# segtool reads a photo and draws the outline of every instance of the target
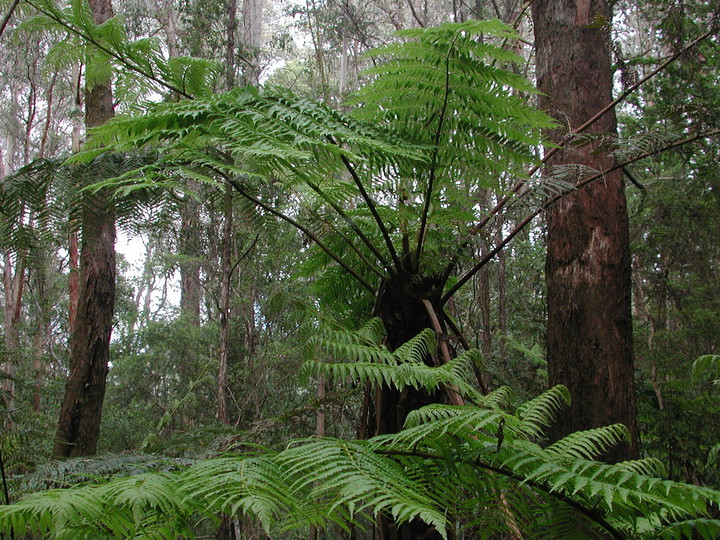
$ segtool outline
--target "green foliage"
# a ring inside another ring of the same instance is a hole
[[[85,0],[73,0],[65,8],[58,6],[54,0],[27,0],[28,4],[35,8],[39,14],[24,21],[20,28],[24,32],[46,32],[50,30],[64,33],[66,37],[52,48],[48,55],[49,64],[59,70],[79,62],[84,63],[86,81],[89,87],[109,80],[115,73],[119,73],[120,95],[132,94],[149,96],[154,93],[170,91],[181,96],[208,95],[213,91],[216,77],[219,73],[219,65],[212,61],[188,57],[166,58],[161,49],[159,40],[152,38],[128,39],[121,17],[115,16],[96,26],[89,6]]]
[[[671,482],[647,475],[649,465],[625,464],[607,465],[580,456],[598,454],[624,437],[627,431],[616,426],[575,434],[544,451],[523,428],[522,412],[514,415],[496,408],[436,405],[419,410],[401,433],[352,442],[333,439],[298,440],[279,453],[239,454],[202,461],[178,472],[149,473],[31,495],[16,504],[0,509],[0,531],[31,532],[45,537],[68,538],[138,537],[149,532],[165,537],[181,534],[191,538],[198,522],[213,523],[216,514],[232,516],[238,513],[257,519],[270,534],[311,525],[326,527],[332,522],[347,530],[353,524],[368,524],[376,513],[385,512],[401,523],[419,517],[445,535],[451,527],[484,537],[497,533],[519,531],[531,538],[563,537],[562,531],[585,531],[584,537],[680,538],[689,531],[711,539],[720,524],[708,514],[720,501],[720,493],[709,489]],[[546,414],[550,414],[552,399],[543,401]]]
[[[94,130],[89,149],[79,160],[86,160],[107,148],[116,151],[150,147],[159,152],[159,161],[108,182],[128,191],[147,185],[181,189],[180,176],[215,185],[228,181],[247,200],[302,230],[319,248],[312,271],[319,274],[335,263],[366,289],[374,292],[376,283],[402,269],[413,274],[441,275],[445,261],[454,256],[482,209],[474,202],[482,190],[500,187],[500,177],[520,171],[541,141],[539,131],[551,125],[550,118],[526,105],[523,96],[533,91],[529,82],[498,65],[519,60],[516,56],[491,42],[515,35],[500,22],[470,22],[401,33],[402,41],[371,53],[383,61],[367,74],[368,82],[349,102],[356,107],[346,115],[322,103],[299,97],[284,89],[235,89],[227,94],[203,95],[179,102],[152,104]],[[268,186],[277,186],[292,197],[288,210],[263,197]],[[357,297],[357,288],[344,286],[333,275],[321,283],[337,288],[337,298]]]
[[[155,470],[109,480],[100,479],[109,468],[96,464],[82,474],[88,482],[71,488],[33,494],[10,506],[0,507],[0,532],[58,538],[88,538],[193,537],[215,524],[219,516],[244,516],[258,521],[267,533],[275,536],[311,526],[349,528],[370,526],[378,514],[390,515],[398,524],[419,518],[445,536],[452,530],[482,538],[498,534],[518,534],[530,538],[586,537],[681,538],[689,533],[712,539],[720,524],[713,516],[720,502],[720,491],[659,479],[659,463],[653,459],[610,465],[592,460],[628,436],[626,428],[616,425],[575,433],[542,449],[543,429],[569,398],[566,388],[556,387],[511,409],[511,392],[503,387],[483,397],[473,393],[474,404],[459,406],[433,404],[411,412],[401,432],[379,436],[366,441],[346,441],[338,439],[299,439],[278,452],[260,448],[200,461],[178,470],[178,460],[158,466],[156,459],[118,458],[112,468],[147,466]],[[328,332],[316,339],[318,345],[345,357],[371,360],[350,371],[351,362],[313,365],[328,375],[434,390],[441,383],[467,388],[456,371],[430,377],[418,359],[434,341],[430,333],[422,333],[391,354],[381,345],[383,330],[374,319],[356,332]],[[80,459],[62,466],[72,469],[83,463]]]
[[[704,355],[695,360],[692,367],[692,373],[693,379],[698,380],[709,375],[713,379],[716,384],[720,381],[720,355]]]
[[[324,375],[329,380],[343,381],[350,380],[362,384],[368,382],[374,385],[392,387],[399,389],[410,387],[417,389],[423,388],[434,392],[439,389],[453,389],[473,401],[481,399],[479,392],[466,382],[465,374],[473,363],[482,362],[478,351],[474,350],[463,353],[447,363],[436,367],[425,365],[425,359],[437,349],[436,334],[428,328],[392,352],[379,342],[385,334],[381,319],[373,319],[357,332],[339,331],[326,331],[313,336],[312,342],[326,351],[334,358],[345,358],[349,360],[343,363],[311,361],[306,364],[310,372],[315,375]]]
[[[532,83],[502,66],[524,61],[516,54],[493,43],[492,38],[517,39],[515,32],[499,21],[476,21],[459,24],[444,24],[434,28],[405,30],[397,33],[403,40],[371,50],[369,57],[380,60],[379,65],[364,72],[368,82],[349,99],[349,103],[360,106],[354,115],[365,120],[390,124],[405,138],[428,147],[442,175],[460,172],[464,186],[495,186],[501,175],[513,173],[512,166],[532,160],[532,148],[540,143],[539,130],[553,125],[548,117],[525,103],[522,95],[535,93]]]

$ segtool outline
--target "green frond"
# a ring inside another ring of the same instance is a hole
[[[525,104],[517,94],[535,92],[532,86],[526,79],[493,64],[522,61],[515,53],[491,43],[487,36],[510,38],[515,33],[498,21],[473,21],[459,24],[445,24],[438,27],[398,33],[405,40],[374,49],[367,54],[384,61],[364,74],[370,82],[350,98],[350,103],[359,107],[355,114],[362,119],[387,122],[408,140],[438,148],[439,152],[437,161],[443,169],[459,166],[461,170],[474,170],[488,182],[487,173],[495,170],[499,159],[506,168],[509,161],[526,161],[531,159],[530,147],[539,143],[539,129],[553,124],[549,118]]]
[[[397,447],[415,447],[420,444],[434,447],[438,440],[442,441],[448,435],[457,437],[462,440],[482,440],[487,442],[496,440],[494,436],[502,419],[508,421],[508,425],[512,425],[512,418],[501,411],[489,409],[483,409],[470,405],[459,406],[441,405],[427,405],[409,414],[404,428],[400,433],[378,436],[372,439],[374,445],[392,448]]]
[[[622,462],[617,464],[618,467],[627,469],[633,472],[647,476],[665,476],[667,473],[666,468],[662,461],[656,458],[644,458],[640,459]]]
[[[193,523],[213,524],[218,515],[231,516],[240,513],[261,523],[269,535],[312,525],[321,528],[333,523],[345,529],[370,523],[381,511],[399,522],[421,519],[443,533],[458,526],[472,537],[517,533],[532,538],[573,538],[582,529],[584,537],[682,538],[694,535],[709,539],[716,537],[719,523],[711,516],[720,501],[720,492],[701,487],[676,483],[642,473],[656,466],[648,461],[610,465],[575,456],[596,452],[594,447],[622,434],[619,428],[576,435],[547,450],[524,438],[522,420],[496,409],[432,405],[411,414],[403,431],[365,441],[318,439],[295,441],[283,452],[229,455],[199,462],[180,472],[155,472],[31,495],[13,505],[0,508],[0,532],[63,538],[116,538],[192,536]]]
[[[399,390],[409,387],[427,390],[431,392],[441,389],[453,389],[473,399],[481,399],[479,393],[467,383],[465,375],[471,363],[477,360],[480,352],[470,351],[443,365],[435,367],[427,365],[428,358],[435,353],[436,344],[436,334],[427,328],[391,353],[384,345],[378,343],[384,335],[384,329],[379,319],[373,319],[358,331],[327,330],[319,333],[311,339],[311,343],[325,350],[334,357],[346,360],[342,362],[321,362],[312,360],[306,363],[306,368],[312,375],[322,375],[330,380],[342,381],[347,380],[395,388]]]
[[[547,452],[558,455],[564,455],[587,459],[594,459],[599,457],[609,449],[615,446],[624,440],[629,440],[630,434],[627,428],[621,424],[612,425],[579,432],[574,432],[546,448]],[[627,465],[628,469],[632,466]]]
[[[692,376],[694,380],[698,380],[704,377],[709,377],[715,380],[720,380],[720,355],[702,355],[693,362],[692,371]]]
[[[540,436],[548,426],[552,423],[555,413],[563,407],[569,405],[571,398],[568,389],[561,385],[557,385],[519,407],[517,413],[521,421],[518,430],[530,439]]]
[[[703,519],[694,519],[682,521],[671,525],[657,532],[657,538],[670,540],[695,538],[697,537],[707,539],[720,538],[720,519],[715,519],[705,518]]]
[[[294,489],[312,489],[312,500],[325,501],[333,520],[342,525],[344,513],[351,519],[354,514],[369,510],[375,515],[385,511],[400,523],[418,518],[433,526],[445,537],[447,520],[444,510],[431,496],[426,495],[429,483],[417,477],[413,478],[409,476],[403,463],[386,459],[372,450],[366,443],[326,439],[311,442],[286,450],[279,457],[291,477],[297,479],[294,483]],[[337,512],[343,507],[347,510],[342,513]]]
[[[717,466],[720,462],[720,442],[711,448],[708,454],[707,462],[708,466]]]
[[[501,386],[482,398],[482,404],[488,408],[505,409],[510,406],[513,396],[513,390],[508,386]]]
[[[292,479],[273,455],[269,454],[263,456],[218,458],[196,463],[181,475],[183,499],[215,512],[230,516],[235,515],[240,512],[258,519],[265,529],[269,530],[272,524],[288,519],[296,526],[306,524],[321,524],[321,518],[311,499],[306,498],[306,494],[288,488],[288,484]],[[208,478],[214,478],[213,482],[208,482]]]

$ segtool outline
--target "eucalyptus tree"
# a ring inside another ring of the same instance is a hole
[[[565,433],[599,426],[608,421],[624,423],[633,434],[632,443],[624,452],[617,448],[612,458],[619,460],[638,455],[632,338],[630,256],[628,219],[622,171],[618,169],[605,175],[603,180],[569,195],[547,211],[547,239],[546,280],[548,288],[548,365],[551,384],[565,384],[577,398],[568,411],[563,413],[558,429]],[[554,0],[532,4],[532,9],[541,107],[551,112],[568,129],[557,129],[552,134],[553,143],[564,142],[612,101],[612,76],[608,33],[611,17],[609,5],[603,1],[587,3],[570,0]],[[601,171],[608,169],[615,163],[603,140],[617,136],[615,112],[611,108],[585,130],[586,140],[565,147],[547,162],[551,165],[575,165]]]
[[[66,383],[53,453],[57,457],[70,457],[87,455],[96,453],[108,369],[110,340],[114,310],[116,269],[115,238],[115,214],[108,190],[101,190],[85,196],[81,222],[80,278],[78,303],[76,317],[70,340],[70,372]],[[85,123],[88,128],[100,126],[114,116],[112,84],[110,78],[86,81],[85,100]],[[113,16],[111,3],[107,0],[90,0],[89,5],[95,24],[102,24]]]
[[[687,377],[694,359],[718,349],[720,298],[717,280],[713,279],[720,255],[717,231],[720,227],[717,191],[720,174],[717,136],[696,141],[692,149],[666,153],[631,170],[634,179],[642,188],[630,201],[633,256],[633,291],[636,325],[636,355],[639,417],[645,426],[643,451],[665,459],[674,477],[706,483],[717,483],[720,473],[717,460],[708,458],[707,450],[717,438],[718,410],[713,393]],[[655,139],[677,137],[689,132],[717,129],[720,123],[712,108],[719,98],[717,85],[720,50],[716,39],[707,39],[657,76],[657,83],[645,88],[626,115],[620,118],[624,131],[649,131]],[[630,35],[623,44],[624,72],[632,77],[658,62],[669,53],[674,54],[718,23],[715,7],[703,2],[687,2],[682,5],[653,2],[648,5],[627,4],[625,18],[658,28],[657,32],[641,34],[643,41],[636,44]],[[641,60],[638,51],[650,51]],[[641,109],[642,116],[631,113]]]

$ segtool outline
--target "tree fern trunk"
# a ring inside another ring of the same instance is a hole
[[[110,196],[104,190],[84,196],[81,227],[82,233],[80,264],[80,277],[76,318],[71,332],[70,347],[70,373],[66,383],[53,455],[57,457],[71,457],[95,454],[97,449],[108,368],[110,342],[115,295],[115,217]],[[85,117],[87,127],[100,126],[114,115],[112,89],[110,81],[86,89],[85,101],[86,107]],[[89,0],[95,23],[100,24],[113,16],[110,0]]]
[[[632,330],[630,306],[631,277],[627,210],[621,170],[570,195],[551,207],[547,214],[548,243],[546,265],[546,278],[548,289],[548,366],[551,385],[565,384],[574,398],[570,410],[560,416],[556,437],[575,431],[618,422],[625,424],[633,436],[633,444],[611,452],[607,459],[615,461],[637,456],[637,433],[633,370]],[[609,45],[610,9],[605,0],[544,0],[532,4],[537,61],[537,75],[541,107],[551,112],[562,127],[550,135],[559,142],[568,132],[591,118],[612,99],[612,76]],[[615,114],[611,110],[585,132],[597,136],[588,144],[569,144],[551,160],[550,165],[581,164],[603,171],[614,163],[605,146],[604,138],[617,135]]]
[[[439,299],[438,283],[432,278],[422,278],[403,273],[389,279],[383,284],[376,303],[375,315],[381,318],[387,332],[387,346],[391,352],[432,325],[422,301],[427,298],[436,306]],[[374,406],[374,425],[367,428],[366,433],[377,435],[398,432],[403,426],[407,415],[412,411],[429,404],[441,401],[443,397],[440,393],[431,394],[424,390],[419,390],[409,387],[401,391],[383,386],[376,394],[376,400]],[[433,540],[443,538],[432,527],[418,519],[406,524],[398,525],[383,514],[378,521],[378,531],[382,540],[417,540],[422,539]],[[432,358],[428,357],[425,362],[429,365],[433,365]]]

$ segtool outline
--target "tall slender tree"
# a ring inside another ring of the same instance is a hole
[[[115,236],[115,216],[109,193],[101,190],[84,195],[81,223],[81,243],[79,295],[75,323],[71,329],[70,348],[70,372],[66,383],[53,453],[54,457],[71,457],[95,454],[97,448],[108,369],[110,341],[114,308],[116,271]],[[110,79],[103,82],[87,81],[85,96],[85,121],[88,128],[101,125],[114,116],[112,85]],[[101,24],[113,16],[111,0],[88,0],[95,24]]]
[[[550,384],[565,384],[573,397],[573,403],[560,417],[557,436],[614,422],[625,423],[633,437],[629,445],[614,448],[607,457],[612,460],[623,460],[637,455],[637,431],[633,360],[631,306],[631,275],[627,208],[621,169],[617,170],[556,202],[547,212],[547,250],[546,269],[548,317],[547,334]],[[561,127],[550,133],[552,141],[567,143],[573,132],[612,101],[612,76],[609,35],[611,16],[609,4],[604,0],[543,0],[532,4],[537,62],[537,77],[541,106],[557,118]],[[582,141],[571,141],[548,162],[548,166],[578,165],[603,172],[615,164],[607,148],[608,140],[617,135],[615,112],[611,109],[588,128]],[[581,166],[578,182],[585,170]]]

